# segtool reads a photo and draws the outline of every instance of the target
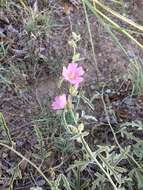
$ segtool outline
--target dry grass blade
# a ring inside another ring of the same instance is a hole
[[[91,4],[89,1],[90,0],[84,0],[84,2],[88,7],[95,15],[98,19],[99,16],[110,24],[117,30],[122,33],[135,43],[141,48],[143,49],[143,45],[138,41],[130,34],[125,30],[127,29],[125,29],[120,26],[109,17],[104,14],[99,10],[98,10],[96,6]]]
[[[102,12],[97,9],[96,8],[96,12],[110,23],[117,29],[125,35],[134,42],[141,48],[143,49],[143,45],[138,41],[124,29],[119,26],[118,24],[113,21],[108,17],[102,13]]]
[[[24,160],[28,163],[34,168],[35,168],[40,175],[44,178],[48,185],[49,184],[51,187],[51,183],[41,170],[40,170],[38,166],[37,166],[31,161],[27,158],[17,151],[12,147],[5,144],[1,142],[0,141],[0,146],[4,147],[13,152],[18,156],[24,161]]]
[[[29,12],[28,4],[27,6],[25,2],[26,1],[21,0],[19,0],[20,3],[25,10]]]
[[[115,11],[106,6],[97,0],[93,0],[93,2],[96,6],[96,4],[103,8],[105,10],[113,15],[119,19],[132,26],[139,30],[143,31],[143,26],[140,25],[136,23],[130,19],[126,18],[126,17],[121,15]]]

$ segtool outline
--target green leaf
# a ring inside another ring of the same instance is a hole
[[[37,139],[40,146],[41,147],[45,146],[44,145],[44,141],[43,138],[42,133],[39,128],[35,126],[34,128],[36,133]]]
[[[40,187],[33,187],[31,188],[29,189],[31,190],[44,190]]]
[[[6,123],[2,113],[0,111],[0,127],[2,127],[2,128],[6,134],[7,138],[7,139],[10,145],[11,144],[12,146],[12,141],[9,129]]]
[[[79,60],[80,59],[80,55],[81,54],[77,53],[72,57],[72,61],[75,62]]]
[[[80,133],[84,130],[84,124],[82,122],[80,125],[79,123],[78,129]]]
[[[136,170],[136,176],[138,185],[138,189],[142,190],[143,188],[143,174],[138,170]]]
[[[66,175],[60,174],[55,182],[56,187],[58,190],[58,187],[60,184],[61,179],[63,181],[62,185],[63,183],[63,185],[66,189],[67,190],[71,190],[70,185],[66,177],[64,176]]]
[[[66,175],[61,174],[61,178],[62,178],[64,185],[63,183],[64,187],[68,190],[71,190],[70,185],[66,177],[64,176]]]
[[[70,138],[72,139],[69,140],[76,140],[81,137],[82,134],[82,138],[83,137],[88,136],[90,134],[88,132],[84,132],[81,134],[81,133],[78,134]]]
[[[10,82],[6,77],[3,77],[0,73],[0,80],[5,84],[8,86],[12,84],[11,80]]]

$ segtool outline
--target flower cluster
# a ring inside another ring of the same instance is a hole
[[[65,80],[67,81],[77,89],[78,88],[80,83],[83,81],[83,77],[82,77],[84,73],[84,71],[82,67],[77,64],[73,63],[70,63],[67,68],[65,67],[63,67],[63,70],[62,75],[64,79]],[[52,109],[55,110],[63,109],[65,108],[67,104],[66,96],[67,95],[63,94],[62,95],[55,97],[55,99],[53,103],[52,104]]]

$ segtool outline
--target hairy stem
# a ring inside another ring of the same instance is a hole
[[[106,176],[114,188],[114,190],[118,190],[118,188],[113,181],[111,177],[102,166],[98,160],[96,159],[88,145],[82,136],[82,134],[80,138],[82,143],[82,144],[85,150],[92,160],[96,161],[95,162],[98,166],[103,172]]]

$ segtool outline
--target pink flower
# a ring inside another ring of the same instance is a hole
[[[64,109],[67,103],[66,96],[64,93],[63,95],[57,96],[55,98],[54,102],[52,104],[52,109],[55,110]]]
[[[82,67],[80,67],[82,66],[78,67],[78,64],[72,63],[70,63],[67,68],[65,67],[63,67],[63,70],[62,74],[65,80],[66,80],[72,84],[76,86],[74,87],[78,87],[81,82],[83,81],[83,77],[82,76],[84,73],[84,71]]]

